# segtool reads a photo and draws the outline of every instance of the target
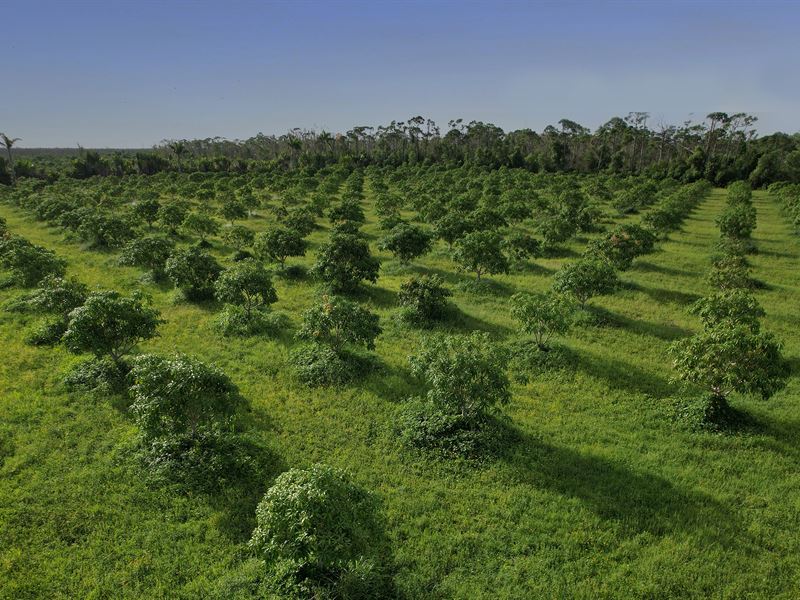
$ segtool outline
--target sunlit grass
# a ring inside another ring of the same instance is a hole
[[[382,367],[361,383],[341,389],[308,389],[294,381],[287,367],[293,332],[277,338],[221,339],[212,328],[215,307],[175,303],[173,290],[141,283],[139,270],[115,266],[116,255],[87,251],[4,204],[0,208],[12,231],[54,250],[69,262],[69,272],[93,287],[148,291],[167,321],[157,339],[142,345],[142,351],[183,351],[220,364],[253,405],[247,424],[275,457],[275,470],[321,461],[348,469],[356,481],[380,495],[395,553],[398,586],[411,598],[792,597],[800,587],[800,539],[796,514],[800,505],[798,378],[768,402],[735,397],[732,403],[752,416],[752,426],[735,434],[692,433],[671,420],[671,398],[678,393],[666,354],[667,343],[697,329],[699,323],[685,309],[708,290],[705,280],[717,235],[714,219],[724,205],[725,191],[716,189],[656,253],[643,257],[623,276],[624,290],[590,302],[603,324],[580,327],[563,341],[576,357],[575,370],[514,384],[514,399],[505,411],[518,437],[502,456],[477,465],[429,461],[400,451],[391,432],[397,404],[418,389],[408,376],[406,360],[426,333],[402,328],[392,322],[399,283],[415,272],[439,273],[453,289],[458,315],[446,326],[456,331],[484,329],[503,342],[519,337],[508,309],[508,296],[520,290],[545,290],[563,258],[540,259],[523,271],[492,277],[487,293],[474,293],[460,283],[473,278],[456,272],[444,245],[410,267],[400,267],[385,252],[378,286],[365,288],[358,299],[380,314],[385,332],[376,345]],[[124,451],[136,433],[124,411],[103,400],[65,393],[59,377],[75,359],[62,350],[34,349],[21,342],[31,317],[0,312],[3,355],[0,372],[0,596],[11,598],[74,597],[203,597],[218,589],[216,582],[240,568],[254,507],[237,491],[216,499],[148,487]],[[759,221],[754,237],[760,253],[751,257],[755,276],[768,286],[756,293],[767,314],[763,326],[785,341],[785,354],[796,363],[800,354],[800,242],[766,193],[754,193]],[[275,278],[279,301],[272,307],[290,315],[296,326],[315,293],[312,281]],[[375,217],[370,213],[365,232],[379,238]],[[327,230],[312,233],[312,250],[326,239]],[[249,219],[248,225],[261,230],[271,218]],[[586,244],[577,240],[568,248],[578,255]],[[290,264],[313,264],[313,254]],[[4,289],[0,301],[16,292]]]

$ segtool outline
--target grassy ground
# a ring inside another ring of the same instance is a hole
[[[210,328],[215,308],[173,303],[171,290],[141,284],[139,271],[115,266],[113,255],[86,251],[17,211],[0,205],[11,230],[54,250],[69,261],[69,272],[93,286],[126,290],[145,287],[168,322],[142,350],[185,351],[220,364],[253,403],[250,424],[271,456],[273,476],[285,468],[321,461],[349,469],[354,479],[381,497],[398,568],[397,583],[409,598],[652,598],[721,597],[795,598],[800,586],[800,506],[798,377],[768,403],[737,397],[732,403],[752,416],[750,426],[734,434],[693,433],[671,420],[674,395],[666,345],[699,327],[685,308],[708,290],[704,280],[717,235],[714,219],[724,205],[725,191],[716,190],[657,253],[642,258],[624,275],[625,288],[613,296],[592,301],[604,323],[579,328],[565,341],[575,358],[576,368],[514,386],[514,399],[506,410],[519,437],[502,456],[478,466],[427,461],[399,450],[390,431],[397,404],[416,391],[405,362],[423,335],[392,324],[398,284],[414,270],[436,272],[456,286],[468,277],[455,273],[443,246],[416,267],[401,268],[386,256],[379,284],[360,298],[380,313],[385,331],[376,348],[384,366],[361,384],[338,390],[308,390],[293,381],[286,368],[292,333],[278,339],[222,340]],[[65,393],[59,379],[75,359],[62,350],[35,349],[22,343],[29,317],[0,312],[3,357],[0,368],[0,598],[197,598],[225,595],[221,580],[236,574],[244,557],[259,490],[237,490],[213,498],[148,486],[126,454],[136,432],[123,408],[103,400]],[[755,276],[768,285],[756,294],[766,310],[765,328],[778,334],[796,367],[800,353],[800,242],[766,194],[755,193],[759,224],[754,236],[761,253],[752,258]],[[488,294],[457,290],[453,300],[460,310],[450,325],[456,330],[484,329],[505,340],[518,336],[508,312],[508,296],[518,290],[546,289],[561,259],[540,260],[528,270],[494,278]],[[278,281],[278,309],[289,313],[297,326],[300,311],[314,299],[312,282]],[[314,234],[315,245],[325,239],[325,231]],[[0,291],[0,302],[14,292]]]

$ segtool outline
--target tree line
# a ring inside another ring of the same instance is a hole
[[[79,148],[76,158],[19,159],[14,163],[10,153],[0,164],[0,180],[10,184],[14,176],[55,177],[61,174],[77,178],[108,175],[151,174],[163,171],[243,172],[271,167],[319,169],[332,164],[394,166],[406,164],[438,164],[485,167],[489,169],[520,168],[535,172],[642,174],[657,178],[671,177],[685,183],[705,179],[718,186],[745,179],[756,188],[778,181],[800,182],[800,134],[777,133],[760,138],[755,127],[757,117],[744,113],[712,112],[702,122],[686,121],[679,125],[654,123],[648,112],[632,112],[624,117],[613,117],[594,131],[567,118],[538,132],[531,129],[507,131],[493,124],[480,121],[450,120],[444,129],[431,119],[418,116],[377,126],[358,125],[343,133],[295,128],[282,135],[259,134],[244,140],[217,137],[191,140],[163,140],[151,150],[104,153]]]

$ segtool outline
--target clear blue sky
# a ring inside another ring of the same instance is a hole
[[[594,128],[613,116],[639,110],[651,112],[654,121],[677,122],[718,110],[757,114],[760,132],[800,131],[800,2],[434,2],[285,2],[70,1],[6,0],[0,4],[4,47],[0,57],[0,131],[23,138],[22,146],[144,147],[166,138],[222,137],[245,138],[260,132],[282,134],[293,126],[344,131],[357,124],[376,125],[420,114],[445,125],[449,118],[490,121],[506,129],[530,127],[538,130],[565,117]]]

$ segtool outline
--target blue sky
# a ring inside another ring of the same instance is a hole
[[[167,138],[211,137],[245,138],[260,132],[282,134],[294,126],[339,131],[361,124],[376,125],[420,114],[445,125],[449,118],[490,121],[506,129],[529,127],[539,130],[566,117],[593,128],[613,116],[639,110],[651,112],[653,121],[678,122],[717,110],[757,114],[761,133],[800,130],[800,2],[351,2],[71,1],[6,1],[2,3],[4,50],[0,57],[0,131],[23,138],[22,146],[145,147]]]

